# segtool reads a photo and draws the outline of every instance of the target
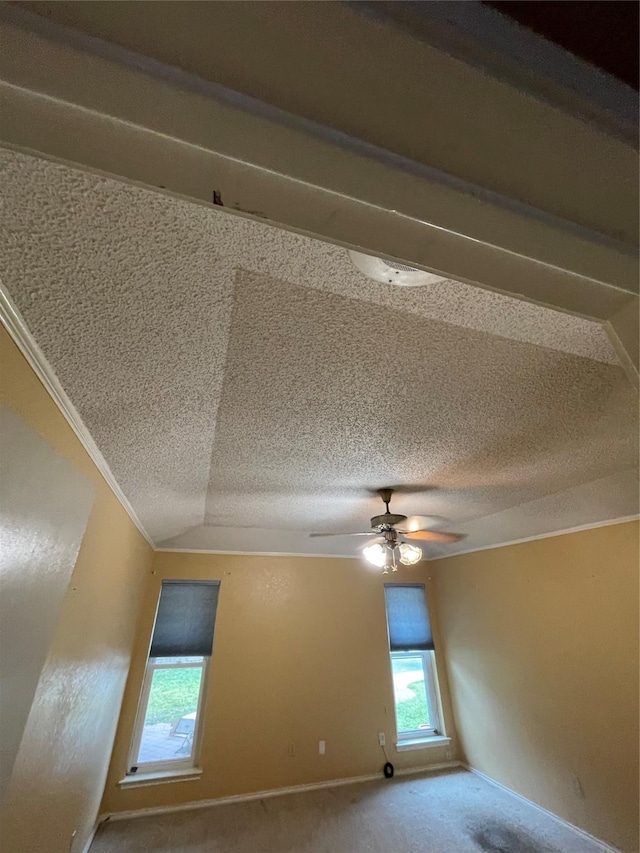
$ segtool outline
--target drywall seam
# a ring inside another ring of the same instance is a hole
[[[153,542],[140,521],[130,503],[120,488],[108,465],[51,367],[29,331],[23,318],[5,288],[4,284],[0,279],[0,320],[43,385],[69,424],[82,445],[140,533],[151,547],[155,550]]]
[[[561,530],[538,534],[531,536],[502,543],[487,545],[438,556],[434,557],[424,558],[427,562],[437,561],[486,550],[493,550],[513,545],[575,533],[597,528],[632,522],[640,519],[640,514],[636,514],[619,518],[585,524]]]
[[[380,773],[375,773],[308,784],[298,785],[204,800],[194,801],[176,805],[158,806],[142,809],[112,813],[107,813],[99,816],[98,820],[100,824],[108,820],[122,820],[166,813],[197,809],[274,797],[294,793],[298,793],[382,779]],[[452,769],[463,766],[460,761],[447,761],[416,768],[404,768],[395,771],[395,776],[414,775],[448,769]]]
[[[598,844],[602,849],[602,853],[623,853],[619,849],[612,846],[562,818],[556,814],[550,811],[506,786],[489,776],[469,765],[461,763],[464,768],[482,779],[523,802],[556,821],[565,827],[573,831],[592,844]]]

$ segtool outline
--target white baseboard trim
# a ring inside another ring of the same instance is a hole
[[[496,780],[471,766],[461,763],[461,766],[493,785],[537,810],[574,832],[584,839],[592,844],[599,845],[601,849],[601,853],[622,853],[619,849],[615,848],[610,845],[564,819],[552,812],[504,785]]]
[[[95,822],[89,835],[82,849],[81,853],[89,853],[90,848],[94,840],[96,833],[101,822],[101,818],[98,817]]]
[[[193,801],[181,804],[166,806],[159,806],[100,815],[98,821],[99,825],[108,820],[123,820],[159,814],[190,810],[275,797],[293,793],[297,793],[384,779],[380,772],[378,773],[286,787],[204,800]],[[415,775],[452,769],[464,766],[458,761],[447,761],[419,767],[396,769],[395,776]]]

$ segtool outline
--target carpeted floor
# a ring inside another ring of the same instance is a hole
[[[89,853],[289,853],[602,853],[600,845],[592,844],[563,825],[507,793],[462,769],[434,775],[412,776],[342,786],[251,801],[103,823]]]

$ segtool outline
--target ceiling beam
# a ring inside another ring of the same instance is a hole
[[[631,238],[637,206],[637,161],[632,146],[470,66],[463,66],[465,79],[504,120],[510,135],[505,148],[498,126],[492,129],[493,149],[479,113],[471,111],[469,92],[446,84],[454,69],[447,55],[393,27],[383,31],[390,44],[398,40],[429,75],[423,86],[407,88],[407,101],[417,110],[420,92],[438,83],[447,107],[432,124],[403,122],[401,139],[387,133],[385,145],[376,144],[375,121],[384,126],[386,117],[363,99],[359,135],[346,133],[336,115],[325,125],[318,104],[312,114],[300,115],[273,104],[279,100],[272,92],[269,103],[245,92],[206,78],[204,65],[195,74],[154,57],[3,4],[3,51],[0,80],[4,116],[0,131],[3,144],[153,187],[205,204],[220,203],[232,213],[257,217],[340,244],[401,260],[469,283],[611,323],[611,328],[624,327],[624,334],[615,334],[630,363],[637,363],[637,322],[628,318],[638,286],[637,250]],[[272,7],[277,20],[291,4],[221,4],[194,4],[210,9],[197,14],[246,15],[247,7]],[[352,28],[355,14],[360,38],[380,39],[380,23],[340,7],[341,24]],[[225,32],[224,62],[218,77],[227,83],[232,69],[228,40],[237,38],[232,27]],[[562,188],[537,186],[535,165],[563,180]],[[301,13],[307,27],[322,6],[331,17],[339,4],[294,4],[315,9]],[[456,128],[472,135],[457,139],[458,152],[438,149],[440,137],[455,137]],[[390,68],[381,62],[369,86],[382,86]],[[148,4],[117,4],[125,20]],[[103,9],[114,4],[60,3],[52,6]],[[549,146],[565,132],[573,134],[575,146]],[[162,32],[146,53],[161,54]],[[334,64],[339,45],[332,44],[329,54]],[[284,57],[291,38],[277,46]],[[351,72],[354,85],[361,70],[355,64]],[[418,131],[433,138],[410,139]],[[408,73],[405,61],[398,73]]]

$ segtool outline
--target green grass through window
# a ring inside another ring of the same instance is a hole
[[[183,669],[170,669],[158,670],[154,672],[144,725],[151,725],[159,723],[173,724],[183,716],[197,711],[198,699],[202,672],[200,668],[191,667]]]
[[[392,658],[392,668],[396,690],[396,713],[398,732],[414,731],[430,723],[421,658],[409,656],[405,658],[396,657]],[[414,678],[406,678],[405,673],[414,674]]]
[[[424,681],[409,683],[408,688],[414,693],[413,698],[406,700],[396,702],[396,710],[398,731],[401,732],[417,730],[421,725],[428,724],[429,720],[428,711],[424,687]]]

